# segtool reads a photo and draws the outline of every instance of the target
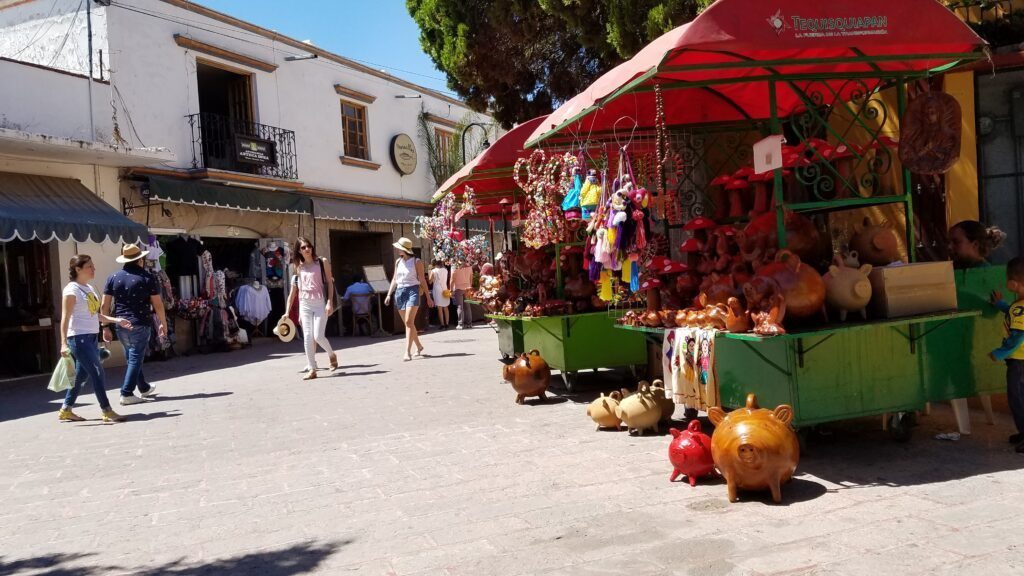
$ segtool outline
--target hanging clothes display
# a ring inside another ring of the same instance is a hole
[[[684,327],[667,331],[663,339],[662,356],[663,372],[671,387],[674,401],[688,408],[703,410],[720,404],[715,364],[714,343],[717,333],[714,329]]]
[[[254,325],[262,323],[270,314],[272,310],[272,305],[269,290],[261,285],[255,286],[248,284],[244,284],[238,288],[234,303],[241,317],[248,322]]]

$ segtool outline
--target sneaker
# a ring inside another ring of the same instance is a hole
[[[125,396],[122,395],[119,402],[121,406],[127,406],[136,404],[140,404],[145,402],[143,399],[133,395]]]
[[[103,411],[103,422],[125,422],[125,417],[116,413],[112,409],[108,409]]]
[[[1009,436],[1008,441],[1011,444],[1018,444],[1024,440],[1024,434],[1020,433],[1016,433]]]
[[[77,415],[69,408],[61,408],[58,413],[59,421],[69,421],[76,422],[85,421],[86,419]]]
[[[149,398],[155,395],[156,393],[156,387],[152,384],[149,389],[150,390],[148,390],[144,392],[140,391],[140,396],[144,398]]]
[[[464,328],[465,327],[461,325],[457,325],[456,329],[459,330],[463,330]]]
[[[945,433],[940,433],[935,435],[934,437],[936,440],[949,441],[957,441],[961,439],[961,434],[957,432],[949,432]]]

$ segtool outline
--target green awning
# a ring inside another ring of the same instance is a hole
[[[221,185],[192,180],[181,180],[159,177],[150,177],[150,191],[154,200],[223,208],[262,212],[270,212],[292,214],[311,214],[311,202],[309,198],[294,193]]]
[[[80,181],[73,179],[0,172],[0,241],[9,241],[16,238],[25,241],[36,239],[45,242],[55,239],[60,241],[73,240],[80,242],[103,242],[108,239],[113,242],[134,242],[147,236],[147,227],[131,221],[84,186]]]

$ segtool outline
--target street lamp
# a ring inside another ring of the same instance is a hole
[[[461,134],[462,156],[462,165],[466,165],[466,156],[465,137],[467,132],[470,128],[475,126],[481,128],[484,132],[484,139],[482,144],[484,149],[489,148],[490,144],[487,138],[487,128],[484,124],[478,123],[471,123],[464,127]]]

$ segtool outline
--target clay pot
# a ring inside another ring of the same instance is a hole
[[[715,467],[711,449],[712,443],[712,438],[703,433],[700,421],[695,419],[690,422],[685,432],[672,428],[670,432],[674,439],[669,445],[668,454],[673,470],[669,481],[673,482],[681,475],[686,476],[691,486],[695,486],[697,478],[713,474]]]
[[[728,307],[724,304],[718,304],[706,308],[707,327],[719,330],[726,330],[727,328]]]
[[[637,392],[626,397],[622,400],[616,410],[616,414],[626,425],[631,435],[638,433],[642,435],[647,430],[657,431],[662,412],[661,406],[651,391],[649,383],[645,381],[641,381],[638,386]]]
[[[700,296],[704,305],[725,304],[729,298],[737,295],[736,282],[730,274],[720,275],[716,273],[706,277],[700,288]]]
[[[787,250],[780,250],[777,255],[774,263],[763,266],[757,271],[756,276],[771,278],[778,284],[786,303],[786,318],[804,319],[812,317],[817,314],[824,314],[825,284],[820,274],[811,267],[802,263],[799,256]]]
[[[848,312],[859,311],[863,319],[867,319],[866,307],[872,297],[872,288],[868,276],[872,268],[871,264],[866,264],[858,268],[847,267],[841,257],[837,255],[833,263],[823,278],[826,288],[826,300],[831,307],[838,310],[841,321],[845,321]]]
[[[811,260],[819,254],[821,245],[819,232],[813,221],[798,213],[787,211],[784,216],[784,222],[786,233],[786,244],[788,249],[804,259]],[[777,235],[776,214],[773,210],[754,218],[744,229],[745,236],[749,239],[755,239],[759,236],[765,236],[771,240],[771,244],[777,246]]]
[[[860,262],[880,266],[884,266],[900,259],[899,252],[899,240],[892,227],[872,224],[870,218],[865,217],[862,222],[855,226],[855,232],[850,242],[850,248],[858,253]]]
[[[675,311],[671,310],[663,310],[658,312],[659,317],[661,321],[661,326],[665,328],[672,328],[676,327],[675,320]]]
[[[645,313],[641,316],[641,320],[644,326],[653,328],[657,328],[662,326],[662,321],[658,311],[650,311]]]
[[[542,403],[547,399],[545,393],[550,383],[551,373],[550,369],[537,350],[533,350],[523,354],[511,364],[504,366],[503,371],[504,380],[510,382],[517,395],[515,402],[522,405],[526,397],[538,397]]]
[[[781,485],[791,479],[799,460],[799,445],[797,437],[790,425],[793,418],[792,407],[780,404],[774,411],[759,408],[755,394],[748,394],[745,408],[735,410],[727,414],[719,407],[711,407],[708,412],[709,419],[716,427],[712,440],[711,448],[714,462],[726,480],[730,503],[738,500],[737,490],[771,490],[773,501],[777,503],[781,502]]]
[[[675,411],[675,403],[671,398],[667,397],[663,380],[657,378],[651,385],[651,391],[658,402],[661,409],[661,414],[660,421],[665,422],[670,421]]]
[[[616,411],[623,396],[618,392],[613,392],[607,396],[603,393],[598,398],[591,402],[587,409],[587,415],[591,417],[596,424],[596,430],[603,428],[613,428],[618,429],[621,424],[621,420],[616,413]]]

